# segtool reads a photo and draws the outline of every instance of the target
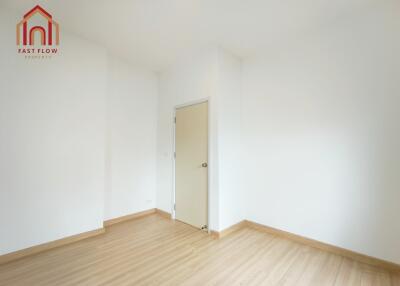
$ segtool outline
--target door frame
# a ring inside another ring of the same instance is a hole
[[[172,159],[173,157],[173,185],[172,204],[172,208],[171,216],[174,221],[176,218],[176,212],[175,208],[176,200],[176,158],[175,154],[176,150],[176,120],[175,122],[177,108],[178,109],[194,105],[203,103],[207,103],[207,146],[207,165],[208,163],[207,172],[207,232],[211,234],[210,225],[210,166],[210,122],[210,98],[206,97],[201,99],[187,102],[183,104],[175,105],[173,111],[173,116],[172,120],[173,124],[173,151],[172,149],[173,154]]]

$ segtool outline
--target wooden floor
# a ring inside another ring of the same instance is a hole
[[[219,240],[212,239],[209,235],[182,223],[172,221],[155,214],[146,217],[112,226],[108,228],[106,234],[0,266],[0,285],[22,285],[26,286],[65,285],[282,285],[315,285],[322,286],[327,285],[378,286],[400,285],[400,276],[391,274],[386,271],[358,263],[348,259],[248,228],[240,230]]]

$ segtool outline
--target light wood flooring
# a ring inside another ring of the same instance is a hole
[[[213,239],[209,235],[182,223],[169,220],[156,214],[108,227],[105,234],[76,243],[45,252],[0,266],[0,285],[15,286],[13,285],[38,286],[55,285],[59,286],[74,285],[145,285],[280,285],[353,286],[388,286],[400,285],[400,276],[335,255],[249,228],[242,229],[219,240]]]

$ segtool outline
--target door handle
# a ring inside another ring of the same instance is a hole
[[[206,163],[202,163],[201,167],[202,166],[204,168],[208,167],[208,164]]]

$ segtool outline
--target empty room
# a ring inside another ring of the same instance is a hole
[[[83,0],[0,0],[0,286],[195,285],[366,286],[400,286],[400,0]]]

